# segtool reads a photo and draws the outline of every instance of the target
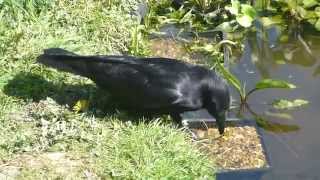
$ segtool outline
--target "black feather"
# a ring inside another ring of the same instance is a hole
[[[228,88],[226,82],[214,72],[202,67],[167,58],[138,58],[130,56],[81,56],[62,49],[55,48],[45,50],[44,54],[40,55],[37,60],[40,63],[64,71],[69,72],[87,77],[91,79],[100,87],[106,90],[125,108],[134,109],[138,111],[150,112],[160,114],[170,114],[175,117],[179,117],[179,114],[188,111],[192,111],[204,108],[208,110],[209,113],[215,117],[218,122],[220,133],[223,133],[225,117],[223,115],[229,107],[230,100]]]

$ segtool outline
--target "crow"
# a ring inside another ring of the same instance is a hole
[[[228,86],[225,80],[213,71],[201,66],[187,63],[178,60],[166,58],[150,58],[127,56],[107,56],[102,55],[90,56],[84,56],[76,54],[60,48],[50,48],[45,50],[37,59],[38,63],[63,71],[86,77],[94,81],[96,85],[109,93],[123,109],[133,109],[137,112],[147,112],[159,114],[169,114],[174,120],[182,122],[181,113],[189,111],[195,111],[201,109],[206,109],[216,120],[220,134],[224,134],[224,129],[226,116],[226,112],[229,108],[230,104],[230,96]]]

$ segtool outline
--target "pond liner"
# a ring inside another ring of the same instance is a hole
[[[151,39],[159,39],[157,38],[166,39],[172,39],[177,40],[183,42],[190,42],[193,38],[197,38],[199,37],[214,40],[217,42],[222,40],[223,39],[223,35],[222,31],[212,31],[198,32],[194,31],[191,29],[189,29],[183,25],[171,24],[166,24],[162,26],[161,26],[158,32],[154,32],[150,33],[148,38]],[[181,29],[185,29],[182,32]]]
[[[227,120],[225,125],[237,123],[235,124],[241,126],[247,125],[255,127],[256,130],[259,137],[260,141],[266,161],[266,166],[260,168],[240,169],[218,169],[216,173],[216,179],[219,180],[259,180],[266,172],[270,171],[271,167],[270,158],[267,152],[267,151],[264,140],[263,139],[263,133],[261,128],[259,128],[255,120],[246,120],[248,119],[241,120],[237,120],[231,119],[233,120]],[[193,129],[204,129],[217,126],[216,125],[216,123],[214,119],[209,119],[211,120],[197,121],[193,120],[189,121],[187,119],[188,128]]]

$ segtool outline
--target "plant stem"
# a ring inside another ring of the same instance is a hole
[[[248,98],[248,96],[257,90],[257,88],[255,88],[251,90],[244,96],[243,101],[246,102]]]

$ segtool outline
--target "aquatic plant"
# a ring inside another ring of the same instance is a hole
[[[263,79],[256,83],[254,88],[248,91],[246,91],[245,86],[241,84],[240,80],[230,72],[224,67],[220,64],[219,63],[217,67],[224,76],[229,83],[236,89],[240,96],[240,98],[241,104],[242,104],[246,103],[249,96],[255,92],[267,89],[273,89],[277,88],[286,89],[293,89],[297,87],[295,85],[288,82],[282,80],[270,79]]]
[[[307,23],[311,24],[314,28],[320,31],[320,2],[316,0],[279,0],[275,1],[267,0],[258,0],[254,3],[255,8],[259,10],[259,11],[263,11],[266,16],[270,19],[275,16],[280,15],[281,15],[283,19],[294,21],[298,24],[303,23]]]

